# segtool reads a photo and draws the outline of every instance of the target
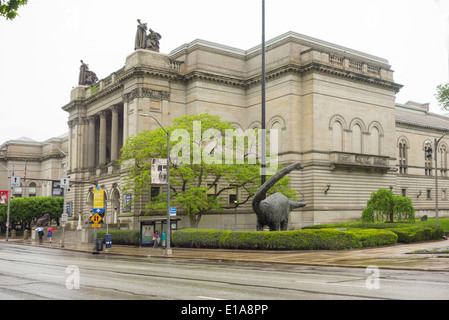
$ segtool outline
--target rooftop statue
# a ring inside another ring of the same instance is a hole
[[[308,204],[302,201],[300,202],[293,201],[289,199],[281,193],[276,193],[265,199],[267,191],[276,184],[282,178],[294,170],[302,170],[303,166],[299,163],[296,163],[284,168],[275,174],[264,183],[254,196],[252,203],[253,210],[255,211],[257,218],[257,231],[262,231],[264,226],[268,226],[271,231],[287,231],[289,214],[293,209],[304,207]]]
[[[79,85],[86,85],[90,86],[98,82],[98,79],[95,73],[89,70],[89,69],[88,65],[83,62],[83,60],[81,60],[80,72],[79,77]]]
[[[145,49],[157,52],[161,51],[160,50],[159,41],[162,37],[159,33],[155,32],[151,29],[149,29],[149,33],[147,36],[147,29],[148,31],[147,23],[141,23],[140,19],[137,20],[138,23],[135,41],[135,50],[140,49]]]

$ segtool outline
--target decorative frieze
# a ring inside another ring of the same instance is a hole
[[[130,92],[122,95],[122,99],[123,103],[132,103],[134,99],[141,98],[148,98],[154,101],[162,101],[164,100],[169,101],[170,99],[170,92],[160,91],[150,89],[146,88],[136,88]]]
[[[331,170],[335,170],[340,167],[341,168],[345,168],[350,170],[359,169],[369,170],[370,171],[379,170],[385,173],[390,170],[388,163],[390,157],[384,156],[367,155],[359,154],[336,152],[330,153],[330,158]]]

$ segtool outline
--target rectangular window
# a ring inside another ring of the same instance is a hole
[[[447,200],[447,191],[448,190],[444,189],[442,191],[442,200]]]
[[[153,198],[154,198],[160,195],[160,189],[162,188],[158,187],[151,187],[150,195],[150,199],[153,200]]]
[[[405,197],[407,196],[407,189],[404,188],[400,191],[402,191],[402,196]]]
[[[431,200],[432,199],[431,195],[432,191],[431,189],[427,189],[427,200]]]
[[[217,185],[215,184],[207,184],[208,190],[207,189],[206,193],[209,198],[211,196],[215,196],[217,192]]]
[[[236,206],[236,201],[238,201],[238,190],[237,188],[235,189],[228,190],[228,205],[232,207],[232,206]]]

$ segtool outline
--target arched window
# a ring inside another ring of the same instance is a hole
[[[438,167],[440,168],[441,176],[443,177],[447,177],[447,147],[444,143],[443,145],[441,145],[439,149],[440,159],[439,159],[440,161]]]
[[[352,129],[352,141],[353,143],[352,148],[352,152],[361,154],[362,152],[362,130],[359,124],[355,124]]]
[[[407,141],[404,139],[402,139],[399,143],[398,147],[399,149],[399,170],[400,174],[407,174],[408,164],[408,148]]]
[[[424,153],[425,171],[425,175],[427,176],[431,176],[432,174],[432,152],[433,152],[432,148],[432,144],[430,141],[426,141],[424,147]]]
[[[339,121],[335,121],[333,125],[332,132],[332,140],[333,146],[332,144],[333,151],[343,152],[343,128],[342,124]]]
[[[29,184],[28,191],[28,196],[31,197],[36,197],[36,183],[33,182]]]

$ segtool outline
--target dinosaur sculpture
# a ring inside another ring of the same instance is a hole
[[[264,226],[268,226],[271,231],[286,231],[288,226],[288,218],[291,211],[297,208],[305,207],[308,203],[304,202],[297,202],[289,199],[281,193],[276,193],[265,199],[267,191],[276,184],[282,178],[294,170],[302,170],[303,166],[299,163],[298,163],[287,166],[275,174],[262,185],[260,189],[255,194],[252,202],[252,206],[257,216],[257,231],[262,231]]]

